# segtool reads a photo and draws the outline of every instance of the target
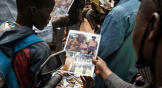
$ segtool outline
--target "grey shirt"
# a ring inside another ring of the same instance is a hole
[[[2,22],[9,21],[13,21],[14,22],[15,21],[17,17],[17,13],[16,0],[0,0],[0,24]]]
[[[138,87],[130,83],[124,81],[115,74],[113,73],[109,75],[106,79],[104,84],[104,88],[150,88],[152,87],[148,84],[144,85],[145,86]]]

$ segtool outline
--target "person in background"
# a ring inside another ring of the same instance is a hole
[[[162,74],[161,76],[162,70],[161,68],[162,64],[162,56],[161,52],[162,46],[162,37],[161,33],[162,26],[161,28],[162,18],[161,20],[162,12],[161,14],[162,8],[162,1],[160,0],[142,0],[141,3],[136,19],[135,26],[133,32],[132,38],[133,40],[133,44],[137,59],[136,66],[137,69],[143,79],[146,83],[145,84],[140,86],[136,86],[127,82],[126,82],[119,77],[108,68],[106,64],[101,58],[97,57],[95,61],[95,59],[93,59],[94,64],[96,64],[96,66],[95,73],[100,76],[101,76],[105,83],[105,88],[161,88],[162,86]],[[89,87],[83,87],[86,88],[91,88]],[[87,84],[89,83],[85,80],[87,83]]]
[[[84,8],[82,4],[82,0],[74,0],[72,5],[68,13],[69,15],[69,19],[68,26],[66,28],[66,37],[68,34],[70,29],[71,30],[80,30],[80,28],[78,24],[79,23],[82,21],[82,9]]]
[[[104,60],[109,68],[117,75],[125,81],[129,82],[136,71],[137,71],[135,67],[135,61],[136,63],[134,48],[133,50],[132,37],[132,31],[134,27],[135,23],[135,18],[139,8],[140,2],[137,0],[119,0],[118,4],[113,8],[105,18],[103,25],[102,25],[100,34],[102,35],[99,48],[98,55],[100,57]],[[95,84],[94,88],[103,88],[104,82],[99,76],[97,76],[94,78]]]
[[[90,9],[86,7],[83,9],[82,13],[87,19],[93,31],[94,29],[94,33],[100,34],[98,33],[100,33],[100,27],[99,29],[98,25],[102,26],[103,23],[106,16],[106,14],[103,14],[98,11],[96,5],[95,7],[95,3],[92,2],[91,4],[91,8],[93,9]]]

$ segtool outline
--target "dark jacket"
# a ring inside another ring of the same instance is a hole
[[[68,13],[69,15],[69,21],[68,26],[70,26],[76,24],[77,24],[77,19],[79,14],[78,13],[78,9],[83,9],[84,7],[82,5],[82,0],[74,0],[72,6],[71,5],[70,9]]]
[[[50,49],[47,43],[45,42],[38,42],[31,45],[15,53],[12,51],[14,50],[13,47],[15,43],[16,42],[21,39],[26,38],[26,37],[35,33],[31,28],[23,26],[19,26],[21,27],[16,27],[9,29],[5,29],[4,31],[0,32],[0,49],[9,57],[13,57],[13,62],[12,60],[13,67],[17,77],[19,84],[19,88],[24,88],[28,87],[28,86],[30,82],[34,83],[34,77],[36,73],[39,69],[42,64],[51,54]],[[51,74],[47,75],[46,74],[43,78],[43,80],[49,80],[51,76]]]

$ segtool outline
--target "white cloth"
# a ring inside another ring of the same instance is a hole
[[[52,23],[50,21],[49,24],[42,30],[40,30],[35,27],[33,27],[33,31],[34,29],[35,31],[39,37],[43,40],[48,43],[52,42],[53,36],[53,32]]]

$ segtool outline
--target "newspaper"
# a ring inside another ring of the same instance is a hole
[[[67,14],[74,0],[55,0],[55,8],[54,6],[53,10],[50,15],[51,16],[51,20],[47,26],[42,30],[40,30],[33,26],[33,30],[35,30],[35,31],[41,39],[42,39],[48,43],[52,42],[53,36],[53,30],[51,21],[53,21],[60,13],[60,15],[64,15]],[[56,28],[59,29],[61,28]]]
[[[63,78],[60,83],[55,87],[58,88],[82,88],[83,84],[80,77],[75,75],[75,74],[68,73],[64,72],[58,72],[58,71],[52,74],[55,75],[57,73],[57,74],[61,74],[63,77]]]
[[[90,76],[92,77],[93,75],[95,66],[94,65],[92,62],[92,57],[96,57],[98,52],[98,49],[100,41],[101,36],[97,34],[87,33],[79,31],[70,30],[64,49],[65,51],[66,49],[66,54],[67,58],[66,59],[65,64],[61,69],[61,71],[63,71],[75,74]]]
[[[114,5],[114,0],[111,0],[111,2],[108,0],[100,0],[100,1],[102,4],[103,5],[106,7],[112,7],[113,9]],[[107,4],[110,4],[110,6],[107,6]]]
[[[103,5],[106,7],[106,4],[104,4],[110,1],[106,0],[99,0],[102,4]]]
[[[55,5],[53,11],[51,13],[51,21],[55,19],[59,14],[62,15],[63,15],[67,14],[74,0],[55,0]]]

